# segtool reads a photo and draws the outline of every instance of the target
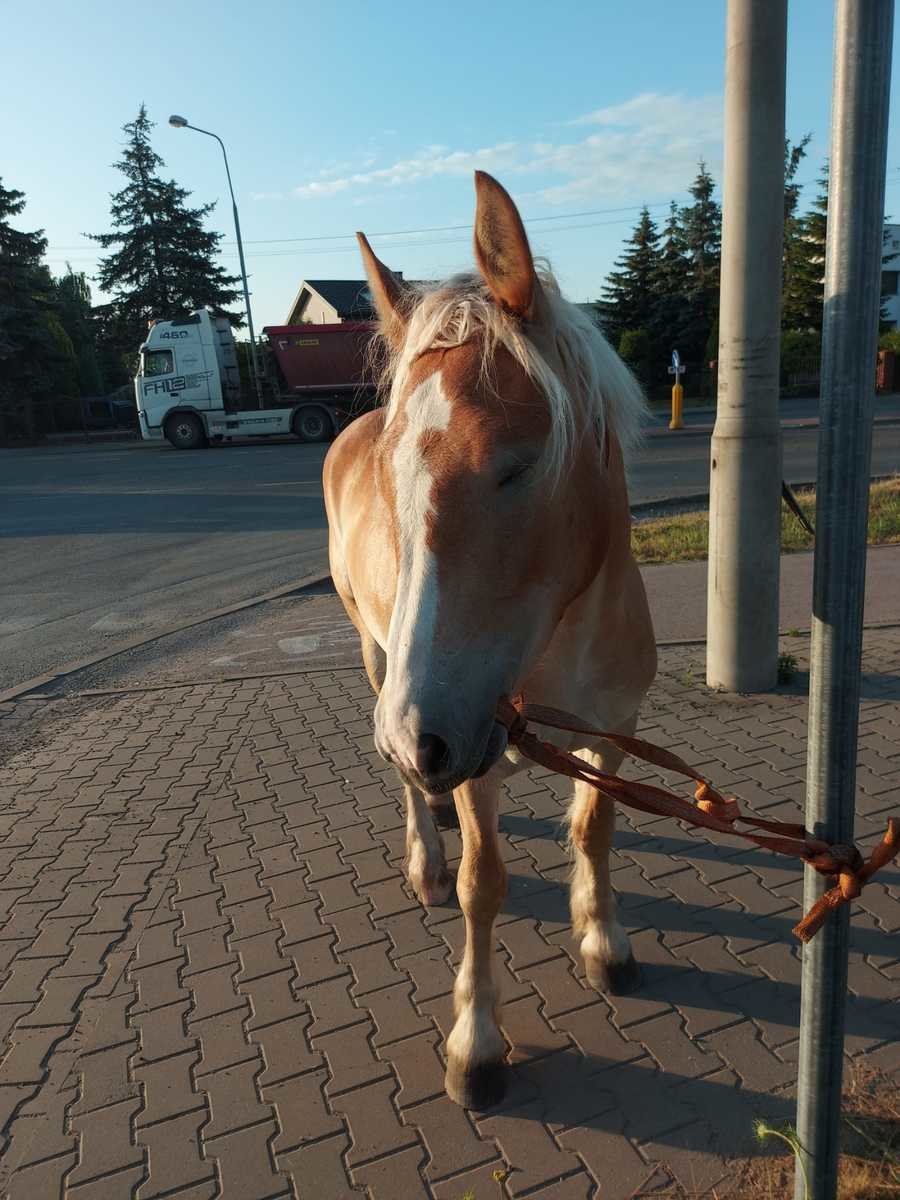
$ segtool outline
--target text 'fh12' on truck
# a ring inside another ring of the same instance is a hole
[[[177,449],[194,449],[236,438],[292,435],[306,442],[330,441],[345,424],[375,404],[376,389],[369,347],[375,328],[372,322],[264,327],[265,341],[258,347],[258,400],[243,396],[233,333],[227,319],[203,308],[182,319],[152,321],[141,349],[135,392],[141,437],[150,441],[168,440]]]

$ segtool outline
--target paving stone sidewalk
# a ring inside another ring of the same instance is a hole
[[[0,774],[0,1122],[0,1194],[13,1200],[150,1198],[261,1200],[267,1197],[480,1200],[525,1196],[548,1198],[740,1195],[736,1162],[751,1149],[752,1117],[789,1118],[797,1048],[800,958],[790,931],[799,911],[801,876],[795,863],[639,814],[619,818],[613,878],[646,982],[638,995],[608,1000],[586,987],[568,924],[563,816],[570,784],[537,769],[512,781],[502,807],[502,838],[511,883],[495,932],[514,1071],[512,1090],[501,1110],[469,1115],[443,1097],[441,1055],[464,930],[456,905],[423,911],[402,876],[404,822],[399,785],[373,750],[369,685],[357,669],[345,669],[9,705],[0,712],[0,738],[19,739]],[[703,691],[702,646],[668,649],[643,717],[643,735],[676,750],[766,816],[788,817],[803,800],[806,704],[803,674],[785,691],[761,697],[720,697]],[[900,872],[893,868],[854,904],[847,1054],[891,1073],[900,1067]],[[866,636],[857,827],[863,845],[878,840],[900,784],[900,630],[878,630]],[[42,702],[53,719],[28,728]],[[451,862],[459,857],[458,837],[445,835]],[[789,645],[802,662],[808,643],[796,638]]]

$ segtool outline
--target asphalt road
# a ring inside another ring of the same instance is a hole
[[[325,520],[319,480],[324,448],[287,442],[240,445],[190,452],[132,443],[0,451],[0,690],[82,658],[112,650],[131,639],[283,585],[325,567]],[[708,437],[695,433],[649,438],[632,472],[632,503],[704,492],[708,486]],[[814,480],[817,430],[790,429],[784,435],[786,475],[791,483]],[[900,470],[900,426],[876,428],[872,470],[879,475]]]
[[[0,452],[0,689],[180,621],[278,587],[323,567],[325,520],[320,481],[323,448],[290,443],[255,444],[189,452],[131,443]]]

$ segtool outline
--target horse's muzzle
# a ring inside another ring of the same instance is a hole
[[[430,795],[441,795],[449,793],[468,779],[482,777],[501,759],[508,746],[508,729],[495,719],[492,724],[479,759],[474,767],[455,758],[450,748],[439,739],[430,735],[421,735],[407,747],[399,747],[376,734],[376,749],[385,760],[393,764],[411,785]]]

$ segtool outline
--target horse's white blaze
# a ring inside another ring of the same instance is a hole
[[[449,425],[452,407],[444,392],[440,375],[436,372],[411,393],[406,404],[407,423],[394,452],[392,461],[398,529],[399,554],[397,596],[388,637],[389,670],[384,690],[387,703],[386,718],[408,716],[408,706],[415,703],[416,686],[427,678],[437,616],[438,600],[437,562],[426,541],[433,480],[421,453],[421,438],[428,433],[445,431]]]

